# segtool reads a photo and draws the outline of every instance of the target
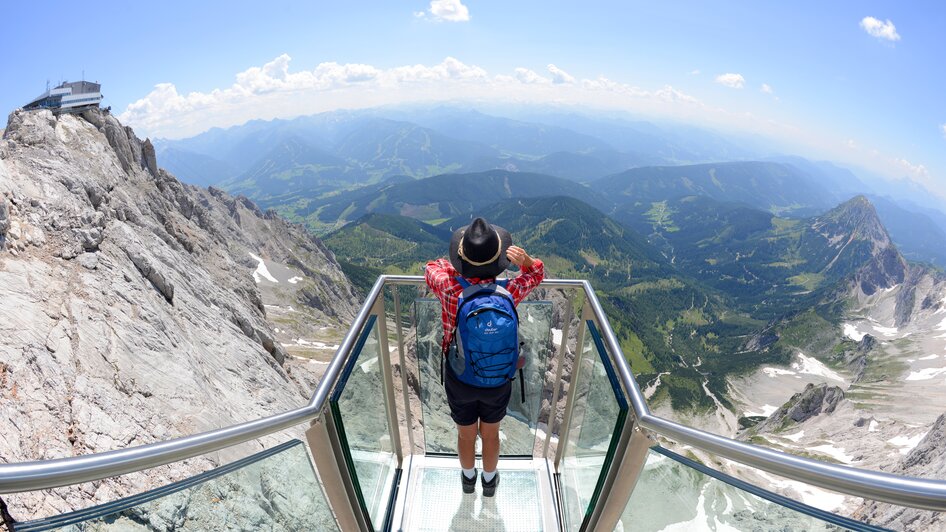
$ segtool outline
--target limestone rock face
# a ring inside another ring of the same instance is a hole
[[[871,358],[872,353],[880,348],[881,344],[876,337],[866,333],[861,340],[857,342],[853,349],[845,349],[835,355],[836,359],[844,364],[850,371],[852,375],[852,383],[859,383],[864,377]]]
[[[10,227],[9,213],[9,209],[5,198],[0,197],[0,243],[2,241]]]
[[[836,253],[826,265],[825,272],[829,274],[840,274],[855,265],[859,265],[853,273],[853,285],[862,293],[869,296],[880,290],[890,288],[904,281],[909,267],[894,245],[870,201],[865,196],[858,196],[815,219],[811,226],[812,230],[818,233],[827,240]]]
[[[930,430],[917,446],[907,454],[893,470],[888,472],[906,476],[942,479],[946,473],[946,414],[942,414],[936,421]],[[876,502],[869,502],[860,507],[855,513],[854,517],[868,522],[895,530],[939,530],[946,526],[946,520],[943,513],[902,507]]]
[[[793,395],[791,399],[765,420],[757,426],[757,432],[764,432],[776,430],[792,423],[800,423],[820,414],[833,412],[844,396],[843,390],[836,386],[829,386],[824,383],[817,385],[809,383],[802,392]]]
[[[0,420],[0,462],[16,462],[67,457],[129,447],[218,428],[289,410],[305,403],[313,377],[294,378],[286,354],[266,316],[269,305],[281,305],[306,318],[298,328],[347,327],[356,312],[356,295],[330,252],[303,229],[274,216],[264,217],[249,200],[182,184],[156,165],[153,148],[108,113],[97,111],[55,117],[46,110],[12,113],[0,144]],[[15,519],[25,520],[80,508],[161,485],[261,448],[258,442],[210,456],[81,486],[3,497]],[[266,295],[254,281],[255,255],[301,273],[300,289]]]

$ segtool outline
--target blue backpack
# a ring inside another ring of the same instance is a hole
[[[506,288],[508,280],[499,280],[494,283],[473,286],[463,277],[456,278],[464,289],[458,300],[456,333],[448,357],[453,374],[461,381],[472,386],[484,388],[497,387],[514,378],[519,356],[518,315],[512,295]]]

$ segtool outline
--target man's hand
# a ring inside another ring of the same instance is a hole
[[[533,263],[533,259],[527,254],[525,250],[517,246],[510,246],[507,250],[506,254],[510,262],[522,268],[530,268]]]

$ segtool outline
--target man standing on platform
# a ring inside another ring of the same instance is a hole
[[[469,226],[455,231],[451,240],[448,260],[443,258],[428,262],[425,273],[426,282],[442,304],[444,384],[452,417],[458,429],[458,452],[462,470],[461,479],[464,493],[473,493],[476,484],[475,447],[477,435],[482,439],[482,487],[484,496],[492,498],[499,483],[497,468],[500,448],[499,427],[511,396],[511,380],[525,362],[519,353],[518,316],[515,308],[544,278],[543,262],[529,256],[524,249],[512,245],[511,233],[500,227],[490,224],[482,218],[475,218]],[[511,262],[520,268],[520,275],[511,279],[496,280]]]

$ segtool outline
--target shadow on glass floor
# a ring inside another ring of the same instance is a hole
[[[413,505],[410,510],[411,516],[404,530],[417,531],[441,531],[446,530],[464,532],[523,531],[542,531],[542,511],[539,500],[537,473],[532,470],[500,470],[501,480],[494,497],[483,497],[479,481],[474,494],[462,494],[459,468],[424,467],[418,478]]]

